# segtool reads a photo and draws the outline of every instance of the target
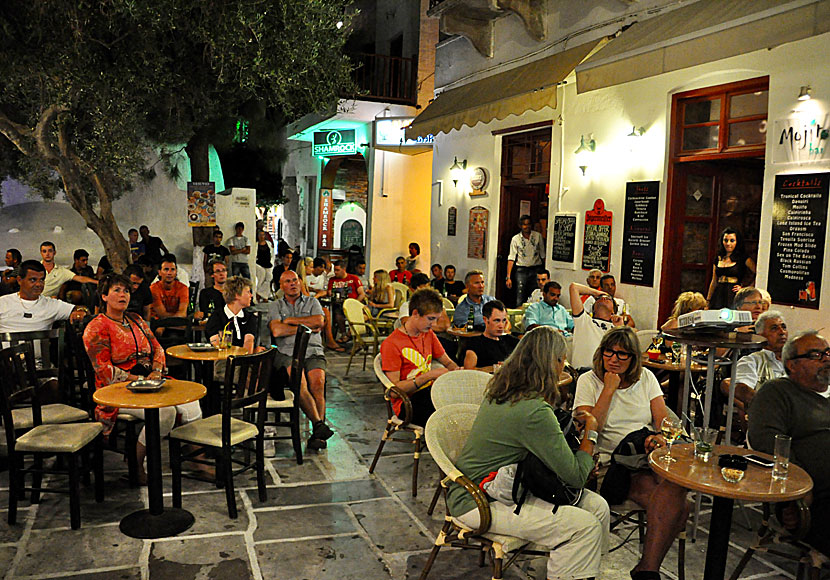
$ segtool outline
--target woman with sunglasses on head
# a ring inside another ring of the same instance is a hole
[[[635,332],[627,327],[619,327],[610,330],[604,335],[593,357],[593,370],[579,377],[575,394],[574,407],[577,412],[588,412],[596,418],[599,436],[597,448],[602,464],[609,464],[611,454],[626,436],[645,427],[659,434],[662,421],[668,414],[659,383],[650,371],[642,367],[639,343]],[[689,511],[684,488],[660,479],[650,469],[632,473],[628,497],[646,510],[648,526],[641,559],[630,575],[636,580],[659,579],[659,566],[677,534],[684,529]],[[646,440],[646,452],[665,444],[662,436],[653,436]]]

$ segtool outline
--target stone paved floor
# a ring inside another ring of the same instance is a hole
[[[344,379],[347,357],[340,355],[330,357],[329,419],[336,431],[325,452],[307,456],[304,464],[298,467],[287,444],[278,443],[274,458],[268,460],[268,501],[259,503],[253,478],[237,478],[237,493],[240,515],[236,521],[228,519],[223,491],[194,480],[185,480],[183,506],[196,515],[196,525],[178,537],[144,542],[121,535],[117,526],[120,518],[147,503],[146,490],[130,489],[121,479],[127,469],[118,456],[106,453],[106,502],[95,505],[90,489],[85,491],[82,506],[82,530],[69,530],[68,499],[48,494],[38,506],[22,505],[16,526],[7,525],[7,473],[0,474],[0,576],[18,579],[71,577],[91,580],[241,578],[345,580],[414,579],[419,575],[441,521],[440,508],[432,518],[426,514],[438,470],[426,452],[422,457],[417,498],[411,496],[411,444],[389,443],[374,475],[367,473],[385,418],[384,405],[369,361],[366,373],[358,366]],[[478,569],[475,554],[443,549],[429,578],[469,580],[491,578],[488,568]],[[746,517],[754,524],[759,520],[758,506],[750,505],[735,511],[728,570],[735,566],[752,534],[746,527]],[[603,559],[602,579],[625,579],[638,558],[636,533],[633,540]],[[753,558],[741,578],[794,578],[795,564],[766,556]],[[709,512],[704,508],[697,542],[687,544],[686,577],[693,580],[702,577]],[[528,560],[506,572],[506,579],[544,577],[544,560]],[[677,578],[677,542],[664,563],[663,578]],[[170,480],[165,475],[165,490],[170,490]],[[623,538],[615,536],[612,546]]]

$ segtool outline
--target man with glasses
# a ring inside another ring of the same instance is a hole
[[[611,296],[597,289],[573,282],[569,287],[569,292],[573,321],[573,351],[570,362],[576,369],[589,368],[593,366],[593,356],[604,334],[611,328],[624,325],[622,317],[616,314],[616,304]],[[581,299],[582,295],[594,296],[595,300],[592,313],[588,313],[585,309]]]
[[[222,259],[214,259],[209,262],[211,283],[211,287],[207,287],[200,291],[197,309],[193,319],[199,320],[209,318],[214,311],[223,309],[225,305],[224,295],[223,297],[224,286],[228,276],[227,263]]]
[[[734,301],[734,310],[750,311],[752,317],[754,323],[764,310],[764,302],[762,294],[757,288],[751,287],[745,287],[736,293]]]
[[[806,540],[826,555],[830,555],[830,481],[830,456],[827,452],[830,447],[830,400],[824,396],[830,384],[830,346],[825,338],[811,330],[799,334],[785,343],[782,352],[782,359],[786,372],[786,377],[769,381],[755,394],[750,407],[748,441],[754,449],[769,453],[774,452],[776,434],[789,435],[792,439],[789,459],[806,470],[813,480],[812,502],[810,508],[812,525]]]
[[[767,342],[763,349],[744,356],[738,360],[736,372],[735,400],[740,402],[747,408],[758,390],[767,381],[785,376],[786,372],[782,360],[782,350],[788,338],[787,325],[780,312],[770,310],[759,316],[754,326],[754,332],[766,338]],[[729,378],[724,382],[725,394],[728,394]]]

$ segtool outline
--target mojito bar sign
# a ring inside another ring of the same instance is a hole
[[[355,133],[355,129],[342,129],[336,130],[315,131],[313,135],[313,140],[312,155],[317,156],[351,155],[357,152]]]

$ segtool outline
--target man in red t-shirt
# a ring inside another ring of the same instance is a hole
[[[381,345],[382,369],[395,386],[407,393],[412,404],[412,417],[408,420],[414,424],[423,426],[434,410],[430,394],[430,386],[435,379],[445,373],[460,368],[448,356],[431,328],[443,311],[443,304],[440,296],[434,289],[426,288],[414,292],[409,303],[410,315],[401,327],[393,331]],[[392,402],[396,414],[402,418],[402,399],[395,398]],[[435,359],[444,367],[432,369],[431,365]]]
[[[406,259],[400,255],[396,260],[396,267],[397,269],[390,272],[390,278],[392,282],[396,282],[408,285],[412,276],[412,272],[406,270]]]
[[[149,286],[153,297],[152,313],[154,318],[181,317],[186,316],[189,300],[188,287],[176,279],[177,273],[177,265],[172,256],[168,255],[163,259],[159,272],[160,280]]]
[[[346,261],[341,260],[334,263],[334,276],[329,281],[327,295],[330,298],[332,307],[332,328],[336,337],[338,329],[344,337],[347,337],[346,322],[342,307],[343,302],[348,298],[352,298],[365,303],[365,292],[360,280],[356,275],[347,273],[346,268]],[[339,341],[344,343],[347,339]]]

